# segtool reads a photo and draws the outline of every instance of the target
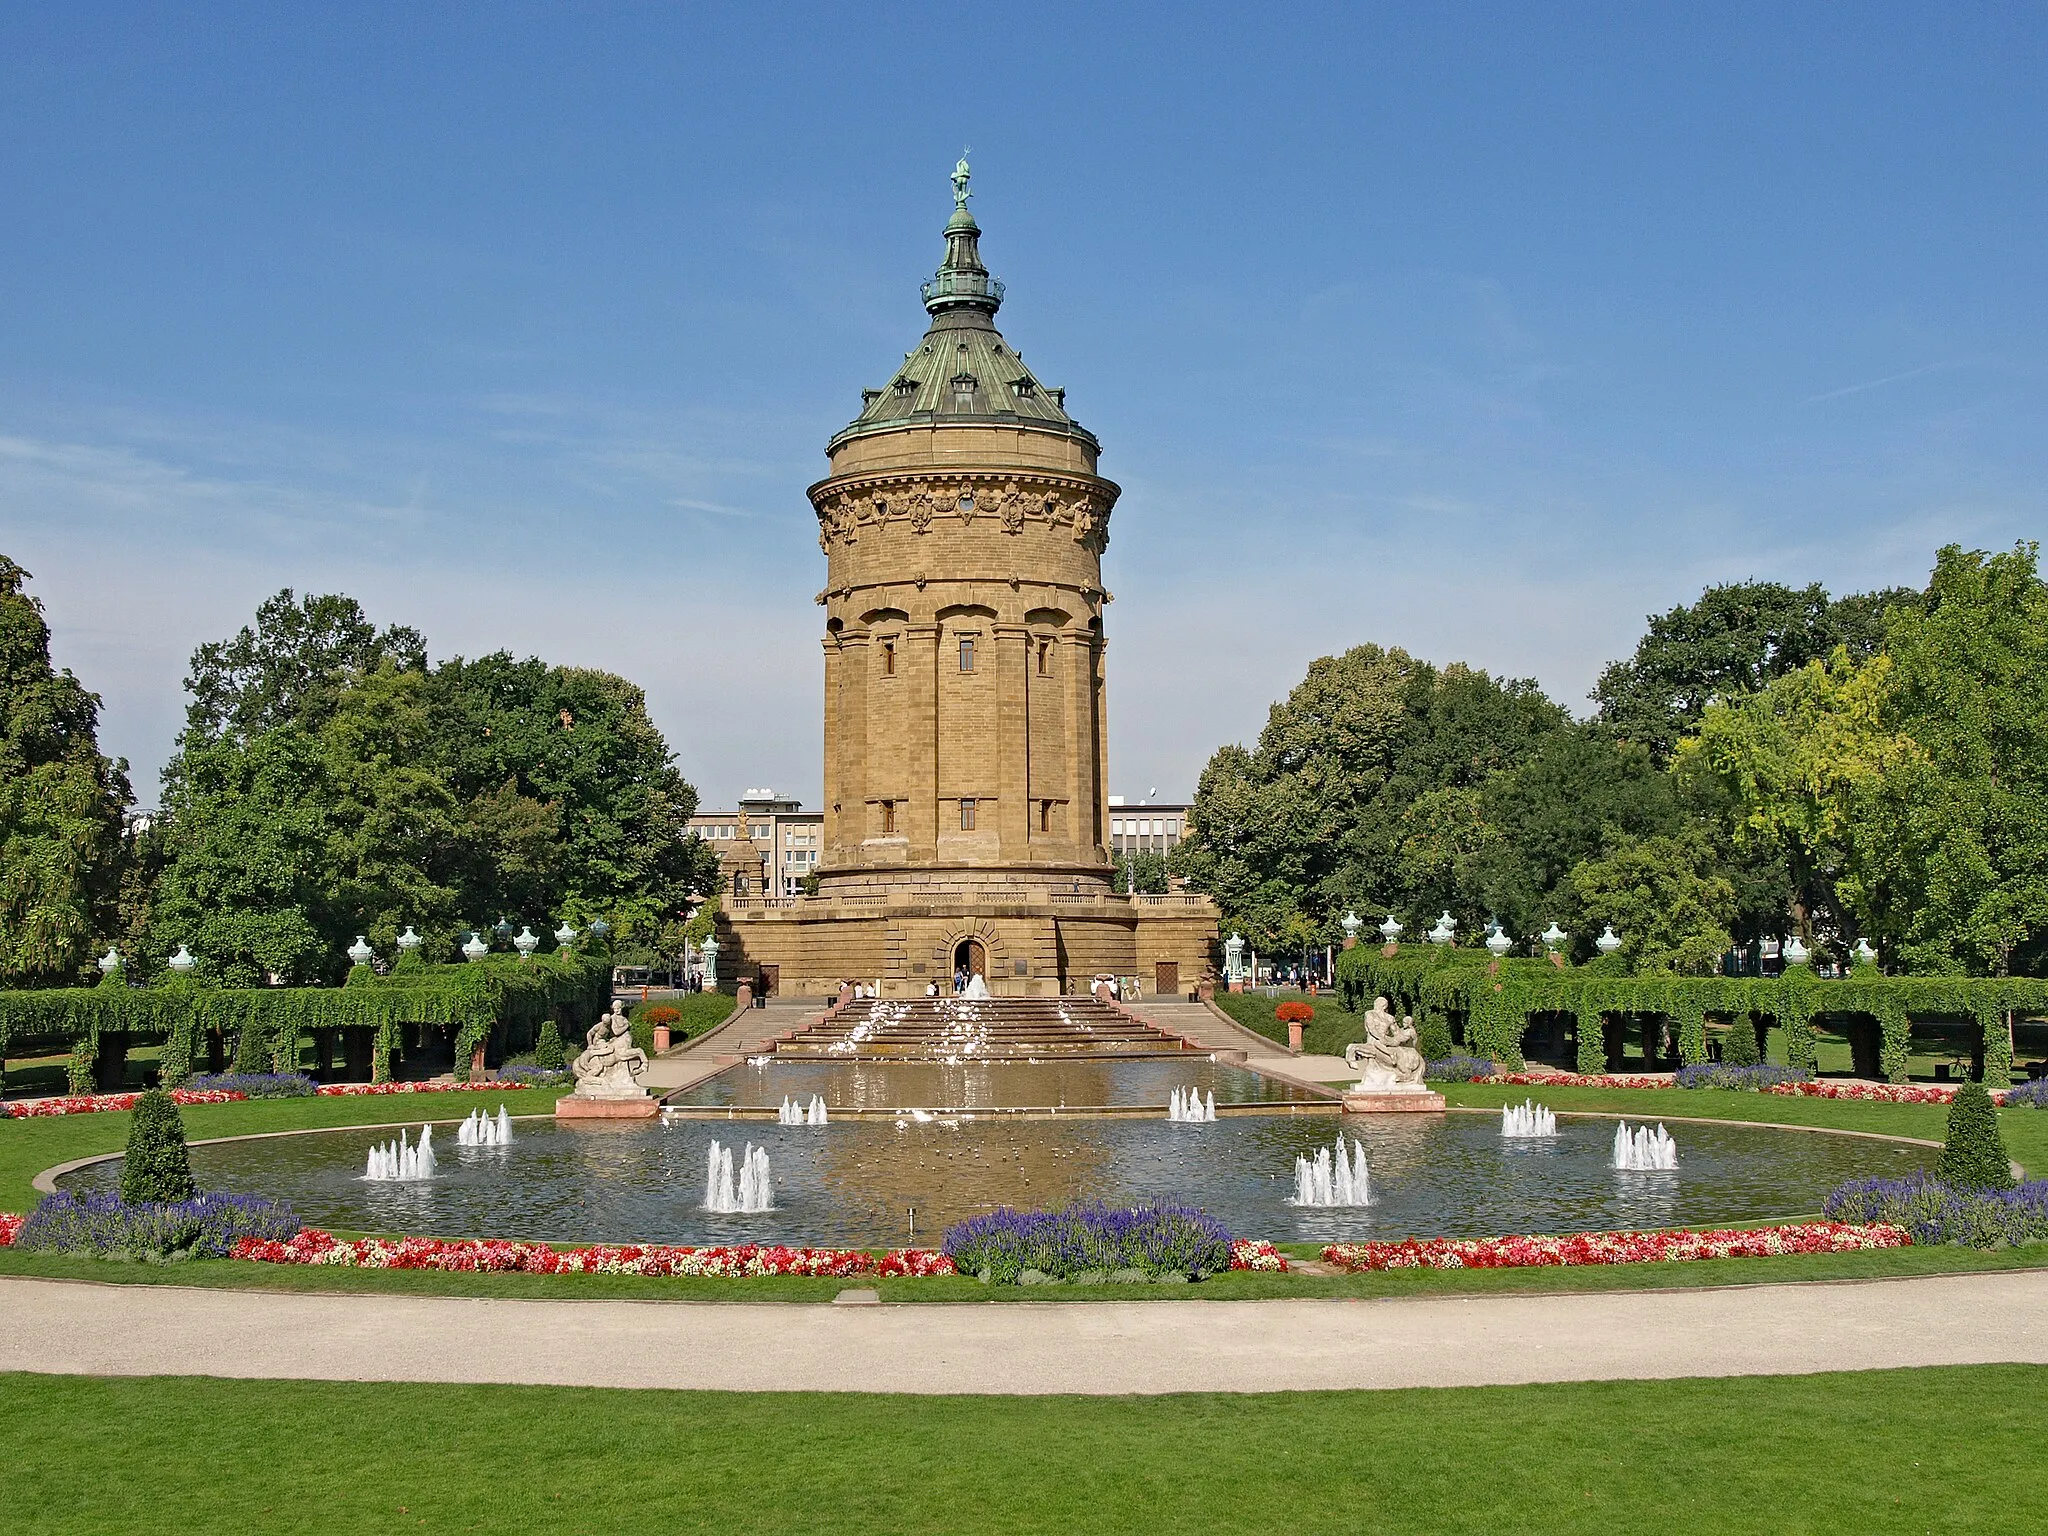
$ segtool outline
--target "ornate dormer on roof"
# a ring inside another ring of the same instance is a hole
[[[946,252],[939,270],[920,287],[931,323],[918,348],[908,354],[885,387],[863,391],[863,410],[856,420],[834,437],[828,449],[869,432],[913,426],[981,420],[1074,436],[1095,449],[1097,440],[1066,413],[1063,390],[1044,387],[995,328],[993,318],[1003,301],[1004,287],[983,265],[978,246],[981,230],[968,208],[970,170],[964,156],[953,171],[955,209],[945,228]]]

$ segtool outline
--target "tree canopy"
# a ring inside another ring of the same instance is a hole
[[[1487,845],[1479,792],[1492,775],[1529,758],[1542,741],[1568,728],[1568,717],[1529,681],[1498,681],[1468,666],[1435,667],[1398,650],[1365,645],[1317,661],[1285,701],[1274,706],[1254,751],[1226,745],[1213,756],[1198,784],[1189,839],[1174,851],[1173,867],[1200,889],[1211,890],[1234,922],[1265,947],[1327,934],[1346,907],[1464,905],[1457,893],[1460,863]]]
[[[1807,910],[1844,936],[1861,933],[1910,970],[1998,974],[2040,966],[2048,939],[2048,591],[2038,574],[2036,547],[2024,544],[1998,555],[1944,547],[1922,600],[1892,608],[1882,652],[1859,660],[1844,647],[1746,696],[1709,707],[1685,753],[1722,784],[1740,808],[1737,836],[1783,850]]]
[[[179,753],[166,770],[163,865],[146,917],[151,947],[158,954],[184,942],[224,982],[339,980],[355,934],[388,953],[399,931],[414,926],[434,952],[451,953],[466,929],[605,917],[622,937],[674,920],[707,878],[706,861],[686,831],[697,797],[678,772],[635,684],[607,673],[498,654],[428,666],[421,636],[404,626],[377,630],[351,598],[274,596],[235,640],[199,647],[186,686],[195,699]]]
[[[1696,725],[1709,703],[1755,692],[1774,679],[1844,647],[1855,659],[1873,654],[1883,640],[1886,609],[1919,600],[1909,588],[1832,599],[1818,582],[1798,590],[1770,582],[1751,581],[1708,587],[1697,601],[1648,618],[1648,628],[1631,658],[1608,665],[1593,692],[1600,719],[1624,739],[1647,746],[1661,763],[1669,758],[1681,737]]]
[[[29,572],[0,554],[0,985],[17,986],[58,985],[81,978],[90,960],[95,940],[113,929],[124,859],[123,814],[132,801],[125,761],[111,761],[99,751],[96,736],[100,699],[70,673],[53,668],[41,602],[25,592]]]
[[[1204,770],[1176,871],[1216,896],[1229,924],[1263,947],[1330,938],[1344,909],[1394,911],[1414,934],[1447,909],[1467,936],[1493,917],[1519,942],[1553,919],[1564,924],[1581,959],[1600,926],[1613,923],[1635,968],[1699,974],[1735,942],[1794,931],[1838,960],[1860,936],[1874,941],[1888,966],[1919,973],[2032,974],[2048,962],[2048,598],[2032,544],[1998,554],[1941,549],[1927,587],[1830,598],[1824,588],[1750,582],[1708,588],[1697,602],[1652,618],[1632,657],[1602,674],[1595,719],[1574,724],[1533,686],[1367,644],[1319,662],[1271,715],[1255,747],[1222,746]]]

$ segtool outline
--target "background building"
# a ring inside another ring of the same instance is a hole
[[[689,820],[689,829],[712,847],[726,876],[722,886],[724,896],[801,895],[805,878],[816,870],[823,844],[823,814],[804,811],[797,800],[778,797],[771,788],[749,790],[732,811],[701,811]]]
[[[962,969],[982,974],[998,996],[1083,992],[1096,974],[1141,977],[1146,988],[1176,995],[1192,987],[1212,961],[1217,913],[1209,897],[1170,892],[1127,896],[1113,892],[1104,617],[1109,602],[1100,565],[1119,488],[1096,472],[1100,443],[1067,412],[1065,390],[1044,385],[993,325],[1004,291],[982,263],[963,160],[941,269],[922,287],[929,328],[827,446],[830,474],[809,490],[825,555],[823,801],[817,896],[736,894],[761,880],[752,845],[779,851],[776,839],[732,824],[722,931],[739,963],[792,991],[831,992],[843,978],[876,981],[885,996],[910,996]]]
[[[1118,860],[1127,853],[1148,853],[1167,854],[1186,837],[1191,803],[1138,800],[1131,803],[1122,795],[1110,795],[1109,800],[1109,849]]]

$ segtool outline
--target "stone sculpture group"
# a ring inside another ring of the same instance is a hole
[[[1365,1041],[1346,1047],[1345,1064],[1360,1071],[1359,1081],[1344,1094],[1347,1112],[1439,1110],[1445,1106],[1442,1096],[1426,1087],[1424,1079],[1425,1060],[1416,1048],[1417,1033],[1411,1016],[1396,1020],[1388,1008],[1388,999],[1380,995],[1364,1018]]]

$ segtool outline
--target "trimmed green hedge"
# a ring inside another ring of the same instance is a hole
[[[1401,947],[1392,954],[1362,946],[1343,952],[1336,967],[1339,986],[1349,1007],[1367,1006],[1374,995],[1386,995],[1396,1011],[1414,1014],[1418,1029],[1462,1023],[1464,1049],[1515,1066],[1522,1065],[1521,1041],[1532,1014],[1563,1013],[1576,1020],[1578,1070],[1597,1073],[1606,1069],[1605,1028],[1609,1021],[1668,1019],[1674,1027],[1680,1058],[1688,1064],[1707,1060],[1707,1017],[1743,1024],[1765,1017],[1784,1029],[1789,1065],[1813,1068],[1813,1021],[1820,1017],[1846,1017],[1875,1024],[1881,1073],[1892,1082],[1904,1082],[1912,1020],[1966,1019],[1983,1029],[1985,1082],[2002,1087],[2011,1081],[2011,1043],[2003,1019],[2008,1012],[2048,1012],[2048,982],[2040,979],[1886,975],[1862,966],[1843,979],[1822,980],[1800,965],[1773,979],[1631,975],[1613,960],[1563,967],[1541,959],[1495,959],[1482,950],[1452,946]]]
[[[137,1040],[161,1041],[160,1081],[171,1087],[189,1078],[207,1035],[217,1035],[236,1070],[297,1071],[303,1035],[337,1029],[371,1030],[371,1080],[386,1081],[407,1026],[453,1026],[457,1066],[492,1038],[506,1056],[535,1046],[543,1025],[553,1020],[562,1038],[575,1040],[610,1003],[610,956],[561,951],[524,960],[507,955],[455,966],[402,962],[386,977],[357,966],[342,988],[211,988],[182,977],[145,990],[118,985],[0,993],[0,1056],[71,1050],[71,1088],[84,1093]]]

